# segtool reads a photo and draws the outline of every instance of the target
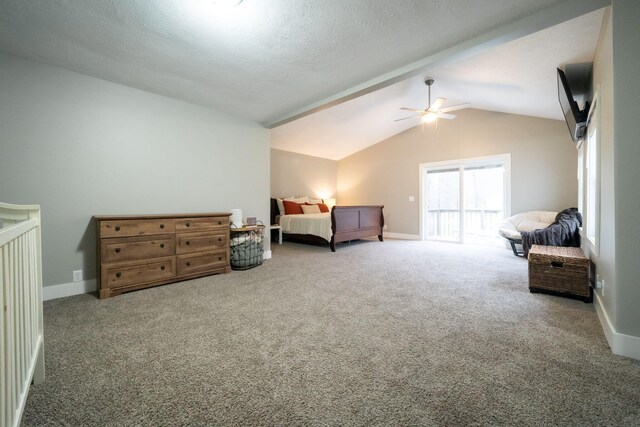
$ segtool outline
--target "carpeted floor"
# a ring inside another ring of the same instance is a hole
[[[326,248],[292,244],[272,245],[274,258],[253,269],[130,293],[106,300],[84,295],[45,302],[46,382],[31,388],[22,425],[109,426],[309,425],[534,425],[640,425],[640,362],[612,355],[592,305],[575,300],[527,292],[527,262],[505,249],[391,240],[340,245],[336,254]]]

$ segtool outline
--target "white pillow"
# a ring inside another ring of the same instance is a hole
[[[316,204],[323,203],[322,199],[316,198],[308,198],[308,203],[312,204]]]
[[[282,200],[291,201],[297,203],[303,204],[309,202],[308,196],[304,196],[296,198],[293,197],[285,198]]]
[[[321,213],[318,205],[301,205],[301,207],[304,215],[305,214],[316,214]]]
[[[279,214],[280,216],[284,215],[284,210],[283,199],[279,198],[276,198],[277,206],[278,206]]]

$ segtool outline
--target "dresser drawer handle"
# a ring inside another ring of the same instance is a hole
[[[165,270],[165,266],[163,264],[161,267],[161,270]]]
[[[222,240],[221,236],[220,238],[219,236],[218,241],[221,242]]]
[[[191,264],[192,263],[188,262],[187,261],[186,266],[191,266]]]
[[[165,228],[165,225],[164,224],[160,224],[160,228],[163,229]]]
[[[120,226],[118,225],[115,226],[115,231],[120,231]]]
[[[165,246],[164,242],[163,244],[162,242],[160,245],[160,248],[164,248]]]
[[[120,253],[121,249],[119,248],[115,248],[115,252],[118,253]]]
[[[222,259],[222,257],[218,257],[218,260],[221,261]]]
[[[191,224],[188,222],[186,223],[186,227],[190,227]]]
[[[222,223],[222,221],[218,221],[218,225],[221,225]]]
[[[185,243],[186,245],[190,245],[190,241],[186,241]]]
[[[119,277],[117,278],[121,277],[121,272],[117,272],[116,275],[116,277]]]

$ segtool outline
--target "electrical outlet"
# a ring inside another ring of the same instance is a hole
[[[387,227],[387,225],[386,223],[383,227],[383,229],[385,229],[386,231]]]
[[[83,281],[83,271],[81,270],[76,270],[74,271],[73,272],[73,282],[78,282]]]
[[[415,200],[414,196],[409,196],[409,202],[414,202]]]
[[[602,277],[598,274],[596,274],[596,283],[595,285],[596,289],[600,290],[601,295],[604,296],[605,286],[605,280],[601,278]]]

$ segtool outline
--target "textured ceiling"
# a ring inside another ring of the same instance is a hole
[[[0,0],[0,51],[205,106],[265,124],[284,122],[328,105],[332,107],[274,129],[272,147],[334,159],[338,159],[412,126],[411,120],[393,124],[401,105],[423,107],[426,96],[423,80],[426,72],[437,78],[433,96],[449,97],[449,101],[471,101],[475,107],[557,118],[558,112],[548,113],[550,83],[545,79],[538,87],[538,72],[528,74],[529,86],[523,87],[522,68],[535,69],[543,59],[547,75],[557,63],[589,56],[586,48],[579,46],[576,56],[561,52],[551,60],[537,42],[521,42],[520,48],[487,51],[486,34],[494,45],[534,32],[531,27],[545,28],[575,10],[593,10],[606,4],[608,0],[245,0],[236,7],[217,11],[210,0]],[[434,57],[449,59],[427,62],[434,67],[414,67],[413,73],[388,75]],[[448,54],[462,45],[469,52],[482,45],[484,53],[473,57]],[[527,18],[530,25],[522,30],[514,27]],[[367,95],[343,103],[355,93]],[[543,42],[554,46],[558,39],[548,38]],[[535,88],[544,88],[545,93],[537,93]]]
[[[271,121],[374,77],[417,60],[561,1],[557,0],[348,0],[244,0],[239,6],[225,10],[214,10],[211,0],[1,0],[0,5],[0,50],[89,75],[203,105],[263,123]]]
[[[570,63],[591,62],[593,58],[605,10],[601,9],[580,17],[499,46],[466,59],[424,71],[423,75],[411,78],[277,127],[272,130],[272,148],[338,160],[419,124],[418,118],[397,122],[393,120],[411,115],[398,107],[426,108],[428,91],[423,81],[428,75],[437,80],[432,88],[432,100],[438,97],[447,98],[444,107],[469,101],[473,108],[562,120],[563,116],[557,98],[556,69]]]

